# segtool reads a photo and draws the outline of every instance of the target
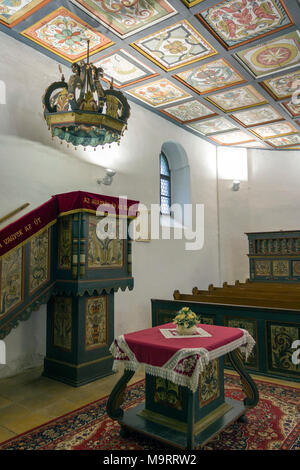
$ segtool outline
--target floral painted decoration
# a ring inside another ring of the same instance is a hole
[[[170,71],[201,60],[217,54],[217,52],[195,28],[186,20],[182,20],[174,24],[149,35],[132,43],[130,45],[157,65],[166,71]]]
[[[63,7],[59,7],[48,15],[21,32],[22,35],[44,48],[72,63],[76,62],[87,57],[87,40],[90,40],[90,45],[89,54],[91,55],[104,49],[114,44],[110,39],[99,32],[87,24],[67,9]]]
[[[197,315],[193,312],[191,311],[189,307],[183,307],[178,313],[174,319],[173,321],[176,325],[185,327],[186,328],[190,328],[198,324],[198,319]]]

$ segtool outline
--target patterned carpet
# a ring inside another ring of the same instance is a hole
[[[119,424],[107,417],[105,410],[107,397],[83,407],[0,444],[0,450],[137,450],[156,451],[166,449],[160,443],[147,440],[135,434],[126,439],[119,436]],[[260,395],[260,400],[257,406],[247,412],[248,424],[233,423],[217,437],[204,446],[205,450],[245,450],[249,449],[266,450],[300,450],[300,413],[299,390],[291,386],[256,380]],[[144,397],[144,381],[140,381],[129,387],[124,409],[127,409],[141,402]],[[231,374],[226,374],[225,378],[226,388],[226,396],[241,400],[243,396],[240,385],[239,378]]]

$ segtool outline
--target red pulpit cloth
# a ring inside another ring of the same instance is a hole
[[[164,329],[175,328],[173,323],[163,325],[119,336],[111,345],[110,350],[114,358],[113,370],[118,371],[122,363],[125,369],[136,371],[141,364],[145,367],[146,373],[168,379],[179,385],[185,386],[196,392],[198,385],[199,375],[210,361],[238,348],[246,354],[246,359],[250,354],[255,343],[251,335],[245,330],[237,328],[226,327],[202,324],[198,326],[211,335],[210,337],[184,338],[165,338],[160,330]]]

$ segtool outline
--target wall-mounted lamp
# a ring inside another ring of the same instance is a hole
[[[240,181],[238,180],[234,180],[232,184],[232,190],[235,191],[239,191],[240,187]]]
[[[101,179],[97,179],[97,182],[98,184],[111,185],[112,181],[113,181],[113,177],[116,173],[117,172],[111,169],[106,169],[106,173],[105,177]]]

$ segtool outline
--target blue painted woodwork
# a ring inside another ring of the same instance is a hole
[[[249,244],[250,281],[287,282],[300,282],[300,231],[278,231],[276,232],[265,232],[247,233]]]
[[[234,326],[243,328],[251,322],[252,327],[247,326],[248,331],[252,335],[256,342],[254,350],[247,362],[245,363],[246,369],[263,375],[300,382],[300,364],[293,364],[293,355],[296,351],[293,347],[294,341],[300,339],[300,310],[294,310],[238,305],[230,305],[182,300],[166,300],[152,299],[152,327],[172,321],[176,314],[182,307],[187,306],[198,315],[201,323],[212,323],[216,325]]]

